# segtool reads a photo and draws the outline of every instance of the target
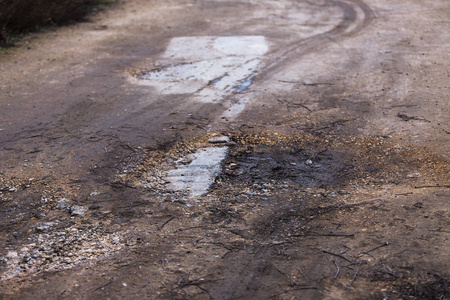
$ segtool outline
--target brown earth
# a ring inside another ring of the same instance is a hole
[[[284,1],[157,1],[129,0],[85,23],[34,34],[12,49],[3,50],[0,59],[0,277],[0,298],[9,299],[450,299],[449,124],[449,1],[442,0],[430,2],[398,0]],[[250,88],[242,94],[227,95],[221,102],[201,103],[188,94],[164,95],[152,87],[135,84],[131,74],[156,66],[172,38],[187,36],[234,36],[239,35],[265,35],[270,47]],[[208,194],[194,198],[166,189],[162,173],[191,152],[208,146],[207,139],[223,133],[233,140],[230,152]],[[233,119],[223,113],[244,96],[250,99],[244,111]]]

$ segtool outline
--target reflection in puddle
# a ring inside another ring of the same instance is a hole
[[[242,83],[241,83],[239,87],[232,92],[234,93],[240,93],[244,91],[246,89],[252,84],[252,81],[254,77],[253,75],[250,79],[248,79]]]

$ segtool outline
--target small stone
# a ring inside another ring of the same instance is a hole
[[[63,211],[65,211],[69,209],[69,203],[68,205],[69,199],[65,198],[64,198],[60,200],[59,200],[56,205],[55,208],[56,209]]]
[[[86,208],[84,206],[74,205],[70,207],[70,212],[72,216],[79,216],[83,215],[86,211]]]
[[[214,137],[208,140],[207,142],[213,144],[224,143],[228,143],[230,142],[230,138],[226,136],[217,136],[219,137]]]
[[[312,165],[313,163],[313,161],[309,159],[304,163],[307,165]]]
[[[43,232],[49,229],[54,223],[50,222],[45,222],[47,223],[41,223],[40,225],[36,226],[36,231],[41,232]]]
[[[422,202],[418,202],[413,205],[413,206],[420,209],[421,208],[423,208],[423,203]]]
[[[417,172],[413,173],[406,175],[407,178],[417,178],[421,176],[421,174]]]
[[[232,170],[236,169],[240,166],[238,164],[234,163],[230,163],[228,167]]]
[[[35,218],[40,219],[44,218],[45,216],[46,215],[40,212],[38,212],[35,214]]]

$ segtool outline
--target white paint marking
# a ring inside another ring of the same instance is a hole
[[[140,77],[140,84],[153,86],[162,94],[191,94],[194,99],[201,102],[209,103],[221,101],[227,94],[243,92],[251,83],[251,79],[256,73],[261,62],[259,58],[268,51],[268,44],[263,36],[244,36],[214,37],[208,36],[206,37],[180,37],[172,39],[164,55],[165,61],[161,63],[161,67],[153,70]]]
[[[246,56],[261,56],[265,54],[268,50],[268,46],[266,41],[263,36],[231,36],[229,37],[218,37],[215,41],[214,48],[224,53],[229,55]]]
[[[224,143],[228,143],[230,142],[230,138],[226,136],[218,136],[207,140],[207,142],[213,144]]]
[[[188,191],[191,197],[204,195],[215,180],[216,176],[220,174],[223,160],[226,158],[228,151],[228,147],[212,147],[210,148],[206,148],[200,149],[189,157],[192,160],[190,164],[186,166],[180,166],[176,169],[168,171],[167,175],[165,178],[169,183],[168,189],[178,191]]]
[[[250,101],[246,98],[242,98],[236,103],[235,103],[222,114],[220,118],[225,118],[229,121],[233,120],[245,109],[247,104]]]

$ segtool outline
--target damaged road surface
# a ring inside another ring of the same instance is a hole
[[[237,1],[157,1],[129,0],[99,14],[89,22],[32,34],[13,48],[0,52],[0,299],[450,299],[449,122],[449,35],[450,4],[444,0],[426,2],[417,0]]]

